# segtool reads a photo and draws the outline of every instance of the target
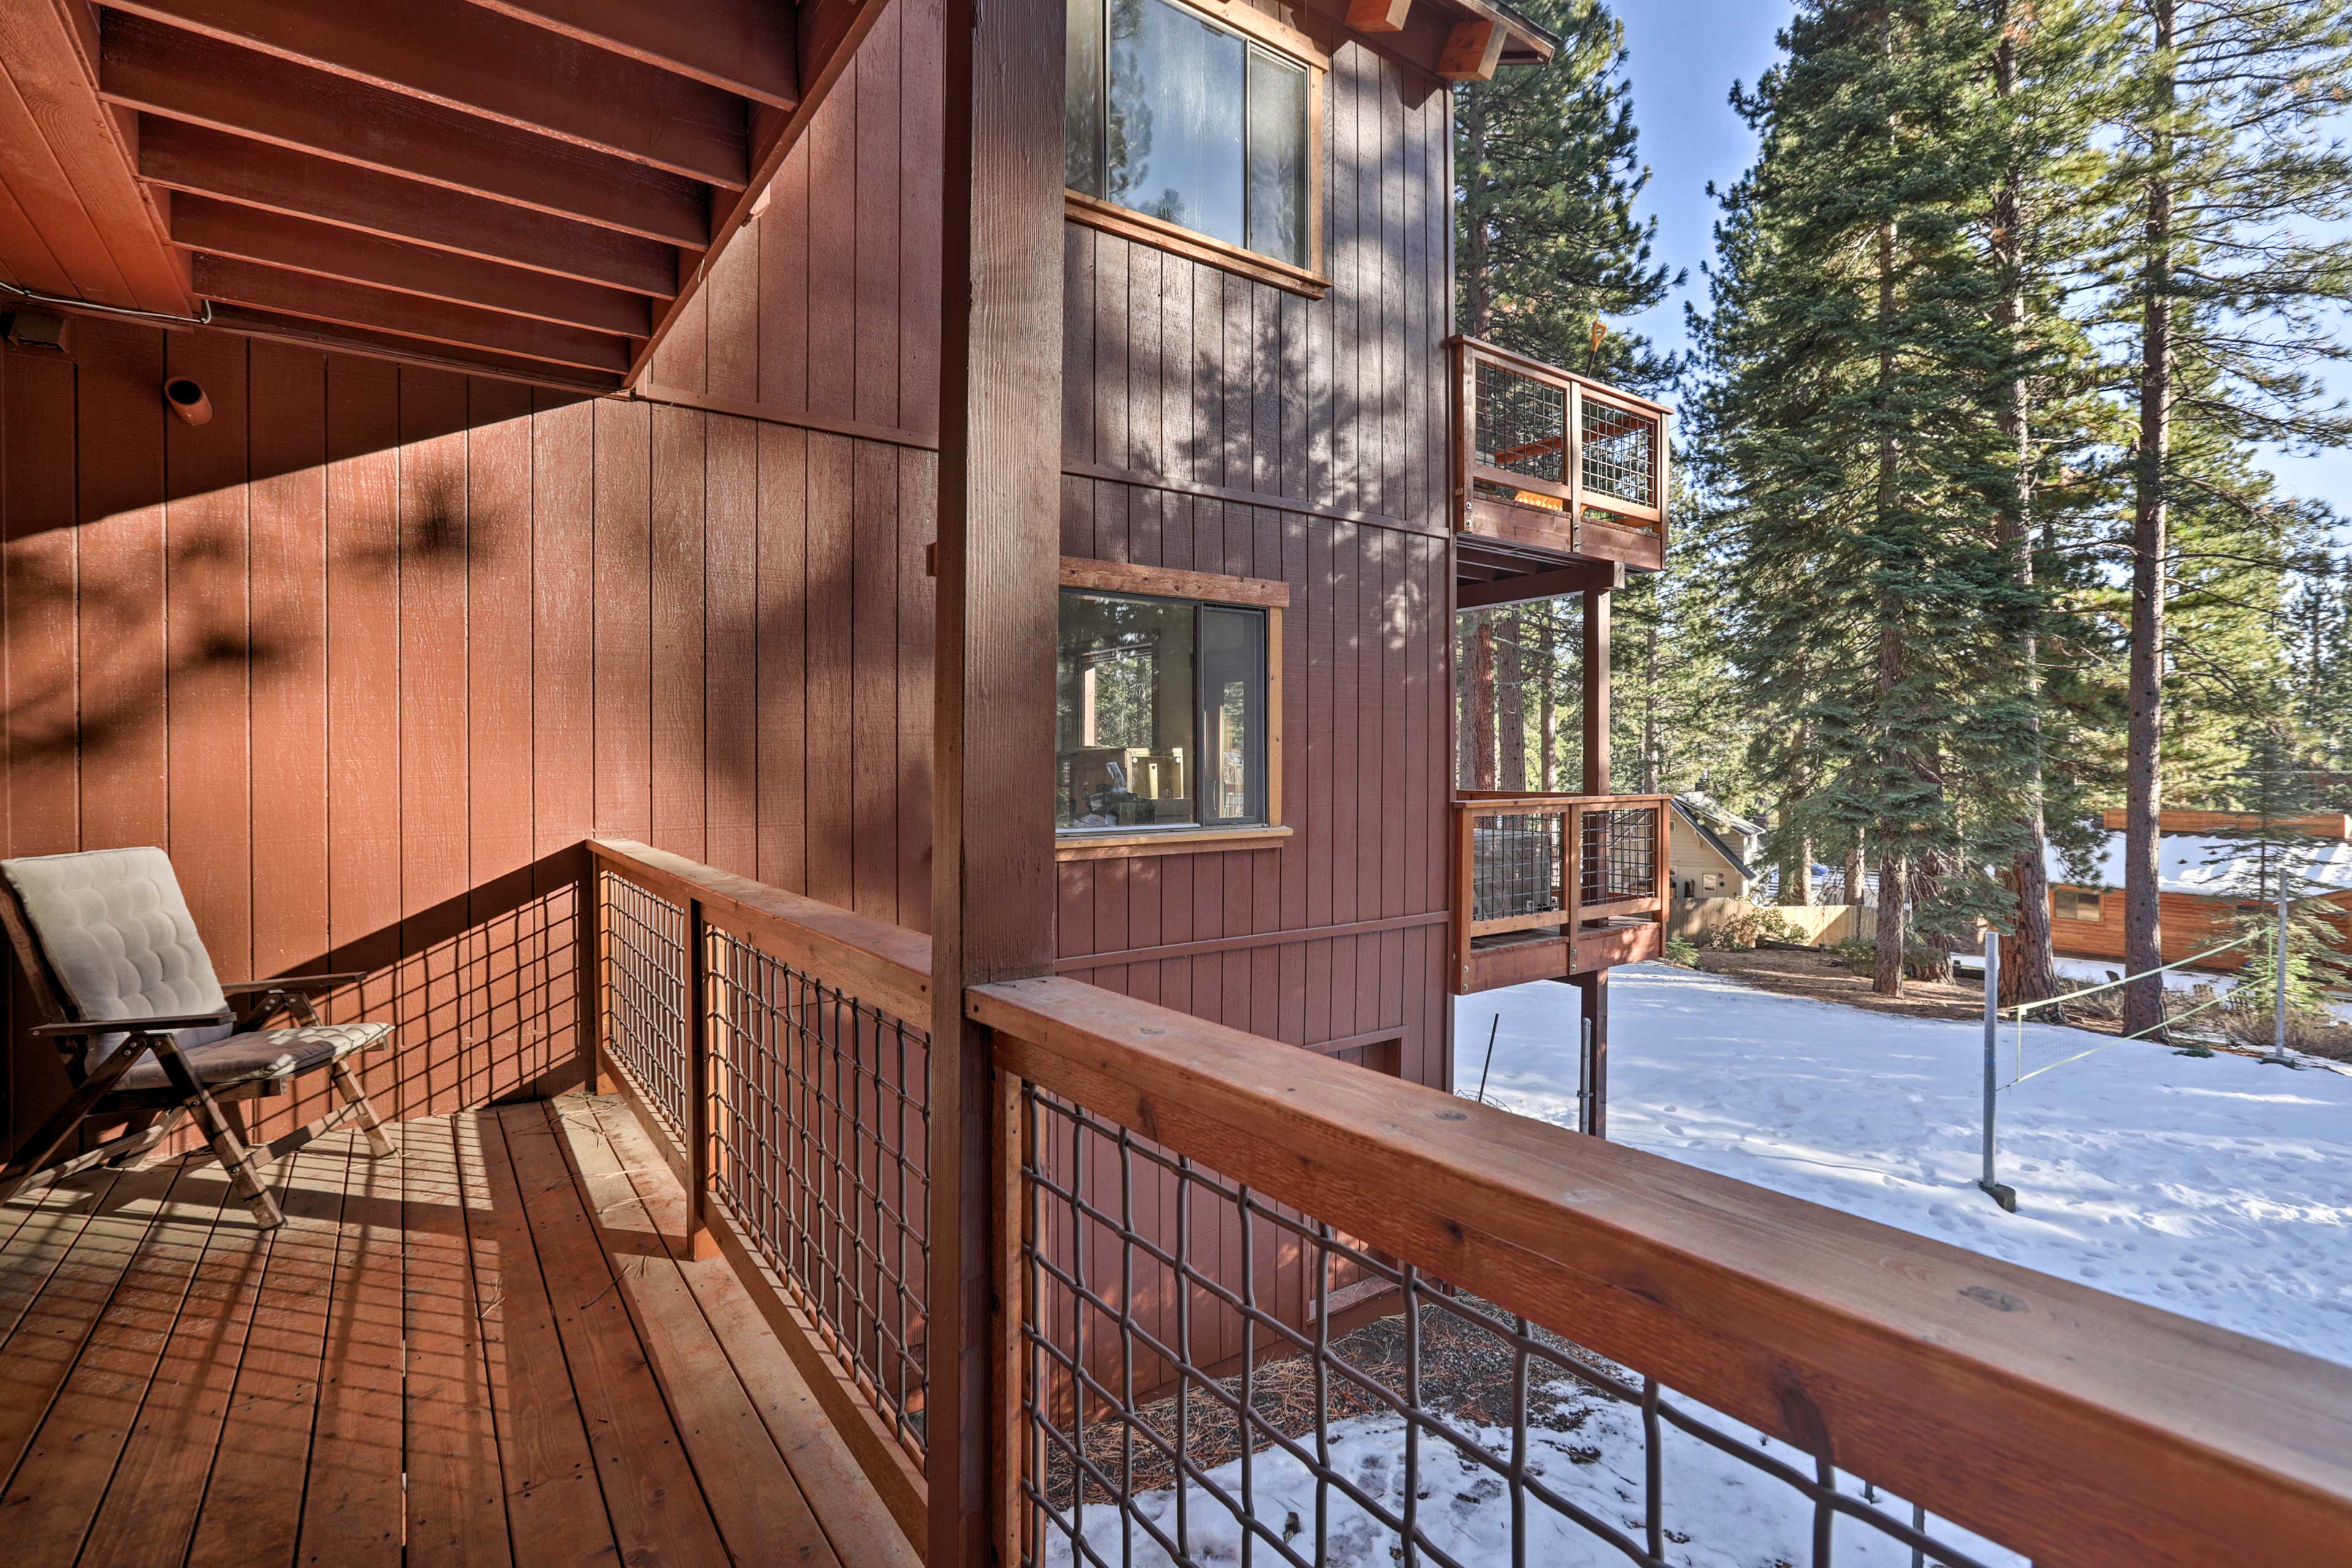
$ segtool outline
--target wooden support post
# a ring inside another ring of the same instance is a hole
[[[1562,896],[1563,923],[1569,942],[1569,967],[1573,970],[1575,936],[1581,919],[1583,830],[1582,826],[1583,806],[1570,803],[1562,809]]]
[[[1562,479],[1568,491],[1565,509],[1568,521],[1570,552],[1580,552],[1582,546],[1581,531],[1584,521],[1582,443],[1583,395],[1581,385],[1572,381],[1566,389],[1564,411],[1564,445]]]
[[[1612,789],[1611,716],[1611,594],[1607,588],[1592,588],[1585,593],[1585,641],[1582,677],[1584,794],[1607,796]],[[1576,976],[1590,1038],[1582,1130],[1595,1136],[1605,1136],[1608,971],[1604,968]]]
[[[1467,987],[1471,976],[1472,923],[1475,913],[1475,839],[1476,814],[1474,808],[1457,803],[1454,806],[1454,932],[1457,992]]]
[[[1584,596],[1585,641],[1582,677],[1584,795],[1603,796],[1612,793],[1612,761],[1611,751],[1611,648],[1612,599],[1608,588],[1587,588]]]
[[[617,1093],[618,1084],[608,1065],[604,1041],[606,1018],[607,923],[604,903],[604,877],[594,853],[583,847],[582,874],[577,899],[578,934],[574,960],[588,1092],[598,1094]]]
[[[988,1033],[964,1017],[969,986],[1050,973],[1055,955],[1053,837],[1055,668],[1058,611],[1063,308],[1063,163],[1066,8],[1060,0],[947,0],[944,16],[941,342],[935,723],[929,1376],[927,1421],[928,1568],[983,1568],[1019,1531],[1020,1446],[1004,1441],[1017,1389],[1000,1384],[1018,1348],[1022,1289],[1001,1239],[1003,1147],[1002,1106],[992,1086]]]
[[[709,1226],[712,1147],[712,1077],[709,1059],[715,1033],[710,1026],[714,993],[709,972],[709,932],[699,900],[688,902],[686,917],[688,967],[687,999],[688,1050],[689,1073],[686,1227],[678,1255],[695,1260],[716,1257],[719,1246]]]

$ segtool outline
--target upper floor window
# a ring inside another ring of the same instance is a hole
[[[1268,615],[1265,610],[1151,596],[1066,589],[1062,592],[1057,681],[1056,827],[1063,831],[1263,826],[1268,822]]]
[[[1066,179],[1072,191],[1303,269],[1313,265],[1315,67],[1252,35],[1264,23],[1232,26],[1171,0],[1068,0]]]

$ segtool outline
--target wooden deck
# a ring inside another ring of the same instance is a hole
[[[616,1102],[572,1097],[401,1123],[398,1157],[369,1162],[340,1133],[299,1152],[272,1172],[289,1224],[261,1235],[208,1157],[121,1175],[100,1173],[0,1207],[0,1554],[21,1568],[448,1563],[480,1565],[782,1563],[914,1568],[917,1563],[724,1259],[679,1263],[656,1239],[656,1226],[678,1229],[682,1191]]]

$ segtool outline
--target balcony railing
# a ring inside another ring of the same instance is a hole
[[[1667,532],[1669,411],[1654,402],[1466,337],[1448,341],[1453,358],[1455,437],[1455,527],[1507,542],[1653,568],[1662,564]]]
[[[985,1344],[925,1346],[924,1228],[928,952],[922,938],[634,846],[597,845],[598,1055],[688,1175],[694,1224],[734,1263],[911,1539],[924,1540],[929,1468],[982,1448],[995,1556],[1002,1564],[1394,1562],[1442,1564],[1731,1560],[2140,1568],[2335,1562],[2352,1533],[2352,1371],[1973,1254],[1060,977],[974,987],[961,1011],[988,1032],[995,1089],[986,1115],[988,1227]],[[921,1389],[931,1366],[995,1387],[959,1430],[927,1430]],[[618,906],[648,897],[674,910],[620,939]]]
[[[1456,990],[1465,992],[1596,969],[1655,956],[1661,949],[1667,906],[1667,796],[1591,796],[1503,795],[1473,792],[1454,804]]]

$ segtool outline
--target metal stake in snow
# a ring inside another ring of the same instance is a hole
[[[2285,890],[2285,879],[2282,873],[2275,949],[2275,986],[2273,1048],[2263,1060],[2273,1065],[2294,1065],[2286,1051],[2288,990],[2288,930],[2292,901]]]
[[[1490,1027],[1490,1036],[1476,1098],[1477,1101],[1483,1105],[1493,1058],[1496,1034],[1499,1027],[1500,1014],[1498,1010]]]
[[[1983,1138],[1981,1187],[2005,1212],[2017,1212],[2015,1190],[1996,1181],[1995,1158],[1996,1105],[2000,939],[1998,932],[1989,930],[1985,935],[1984,971]]]

